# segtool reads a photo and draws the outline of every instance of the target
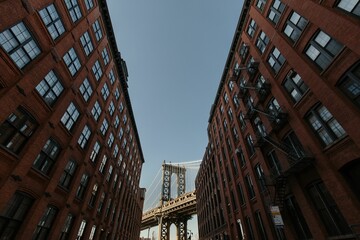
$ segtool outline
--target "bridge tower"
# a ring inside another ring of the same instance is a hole
[[[177,197],[178,197],[185,193],[186,182],[185,181],[185,174],[186,170],[185,166],[175,165],[168,164],[164,161],[162,165],[163,171],[163,178],[161,199],[160,202],[162,207],[165,201],[166,202],[171,200],[171,187],[172,177],[174,173],[177,178]],[[190,216],[167,216],[161,215],[159,221],[159,240],[170,240],[170,226],[173,222],[176,226],[177,230],[177,240],[187,240],[187,222],[190,218]]]

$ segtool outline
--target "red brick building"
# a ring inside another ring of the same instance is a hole
[[[198,217],[200,239],[354,239],[360,231],[360,124],[360,0],[324,0],[320,1],[306,0],[299,1],[281,0],[245,0],[243,8],[209,119],[208,132],[209,142],[196,180]],[[282,215],[279,219],[278,209]]]
[[[128,75],[125,62],[118,51],[106,2],[105,0],[1,0],[0,5],[0,176],[0,239],[135,239],[139,238],[143,202],[144,190],[139,188],[139,180],[144,159],[127,88],[127,79]]]

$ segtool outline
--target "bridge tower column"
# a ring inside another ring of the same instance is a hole
[[[177,197],[185,193],[186,189],[186,181],[185,183],[186,178],[185,176],[186,168],[183,166],[167,164],[164,162],[162,165],[163,169],[163,173],[162,180],[163,181],[162,186],[162,193],[161,204],[162,206],[164,201],[170,201],[171,199],[171,182],[172,174],[176,174],[177,180]]]
[[[189,216],[184,217],[178,218],[175,224],[177,228],[177,240],[187,240],[187,222],[191,217]]]
[[[158,238],[160,240],[170,240],[170,229],[171,221],[170,223],[169,219],[164,219],[163,216],[161,216],[159,221]]]

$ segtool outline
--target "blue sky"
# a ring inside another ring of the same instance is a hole
[[[141,179],[141,187],[148,187],[164,160],[174,162],[184,162],[202,159],[207,143],[207,127],[210,109],[216,94],[232,40],[242,5],[242,0],[107,0],[119,49],[127,65],[129,76],[129,91],[136,122],[145,159]]]

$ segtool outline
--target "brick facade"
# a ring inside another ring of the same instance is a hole
[[[0,73],[0,238],[14,239],[135,239],[139,237],[143,203],[143,189],[139,189],[139,180],[144,159],[127,88],[127,72],[126,65],[117,48],[106,1],[100,0],[48,0],[44,1],[30,0],[0,1]],[[90,40],[89,53],[86,52],[83,42],[85,31]],[[100,104],[101,112],[96,121],[93,110],[96,101]],[[103,134],[101,129],[105,118],[109,124]],[[55,76],[61,85],[52,85]],[[73,59],[74,55],[69,54],[72,48],[78,58]],[[91,131],[90,135],[86,135],[86,125]],[[96,61],[101,70],[96,73]],[[44,79],[48,80],[47,85],[42,84]],[[67,222],[68,216],[72,216],[72,220]],[[100,146],[94,153],[96,144]],[[52,71],[53,75],[47,75]]]
[[[359,103],[360,69],[360,47],[358,43],[360,36],[360,1],[325,1],[255,0],[245,1],[218,90],[210,115],[208,129],[209,142],[196,180],[199,233],[201,239],[329,239],[354,239],[360,232],[360,188],[356,186],[360,180],[360,132],[357,126],[360,121]],[[271,205],[279,207],[284,224],[275,226],[270,211]]]

